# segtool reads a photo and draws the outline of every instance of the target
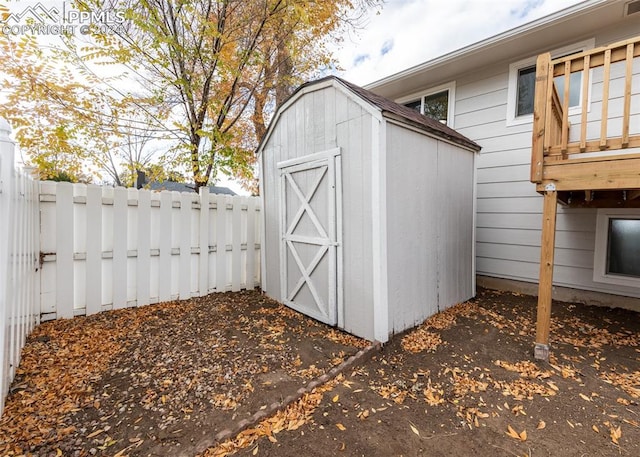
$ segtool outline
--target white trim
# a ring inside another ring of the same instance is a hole
[[[479,153],[474,153],[473,160],[473,188],[472,192],[473,198],[472,209],[473,213],[472,218],[472,260],[471,258],[472,266],[472,296],[475,297],[477,289],[476,280],[476,257],[477,227],[477,186],[478,164],[478,158]]]
[[[372,170],[372,187],[371,191],[372,213],[372,241],[373,307],[374,339],[382,343],[387,342],[389,337],[389,312],[388,299],[387,258],[387,222],[386,199],[387,195],[386,186],[386,126],[384,121],[372,118],[372,148],[371,152]]]
[[[640,287],[640,278],[611,274],[606,271],[607,265],[609,222],[610,218],[640,219],[640,209],[605,208],[606,209],[598,209],[597,215],[595,244],[594,255],[593,280],[594,282],[611,284],[634,287]]]
[[[448,91],[447,121],[446,125],[454,129],[455,117],[455,104],[456,96],[455,92],[456,86],[456,81],[454,80],[446,83],[413,93],[395,100],[396,103],[403,104],[420,100],[421,104],[421,108],[420,112],[424,115],[424,98],[431,95],[441,92]]]
[[[308,168],[309,163],[314,161],[318,161],[325,160],[331,157],[340,155],[341,149],[338,147],[324,151],[290,159],[278,162],[277,164],[277,168],[287,168],[296,165],[301,164],[305,164],[304,169]]]
[[[510,64],[509,69],[506,122],[507,126],[512,126],[526,124],[531,124],[533,121],[533,113],[516,117],[516,102],[517,94],[518,74],[519,70],[536,65],[536,55]],[[562,47],[551,51],[552,58],[559,56],[590,50],[595,47],[595,38],[591,38],[586,40]],[[579,105],[569,108],[569,115],[581,114],[581,103],[582,97],[580,97]],[[588,105],[590,105],[591,99],[591,85],[589,89]],[[581,77],[580,93],[582,93],[582,85],[585,79]]]

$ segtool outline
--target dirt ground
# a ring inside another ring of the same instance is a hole
[[[289,456],[448,456],[471,455],[514,456],[640,456],[640,315],[629,311],[555,302],[552,311],[552,363],[535,362],[532,357],[535,321],[535,298],[481,290],[477,298],[434,316],[418,328],[393,338],[379,353],[304,396],[285,409],[205,452],[206,456],[238,455]],[[0,455],[194,455],[198,443],[292,393],[362,348],[367,343],[308,319],[253,292],[214,295],[184,303],[171,303],[43,324],[30,337],[0,425]]]

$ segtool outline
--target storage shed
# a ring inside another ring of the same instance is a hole
[[[258,149],[261,172],[261,194],[263,199],[262,288],[267,295],[311,317],[366,339],[386,342],[390,335],[414,326],[437,311],[475,296],[474,237],[474,160],[480,146],[445,125],[336,77],[329,77],[301,85],[277,111]]]

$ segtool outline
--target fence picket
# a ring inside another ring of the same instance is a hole
[[[199,257],[198,261],[199,267],[198,283],[199,287],[199,296],[206,296],[209,292],[209,254],[210,206],[210,198],[209,189],[202,187],[199,192],[200,199],[199,220]]]
[[[242,238],[241,228],[242,220],[242,205],[244,202],[244,198],[240,198],[233,202],[232,217],[232,226],[234,229],[230,234],[232,238],[232,253],[231,258],[232,265],[231,284],[232,282],[231,291],[237,291],[241,290],[242,269],[241,270],[242,248],[241,244]]]
[[[121,309],[127,307],[127,254],[128,218],[128,199],[127,190],[122,187],[114,188],[113,213],[113,246],[112,269],[112,285],[113,309]]]
[[[171,233],[172,225],[171,221],[172,203],[172,196],[170,192],[162,190],[160,202],[160,222],[159,227],[152,227],[152,230],[159,230],[160,234],[160,243],[159,247],[160,253],[158,273],[159,271],[159,300],[162,302],[171,300]]]
[[[248,198],[247,202],[246,245],[245,287],[249,290],[255,288],[255,255],[256,257],[255,248],[255,214],[256,200],[253,198]]]
[[[137,243],[136,276],[136,284],[137,306],[142,306],[150,304],[151,300],[150,283],[150,243],[151,199],[151,194],[149,190],[140,190],[138,194],[138,201],[137,214],[138,220]]]
[[[179,272],[180,276],[179,281],[179,299],[187,299],[191,297],[191,230],[192,194],[182,193],[180,197],[180,211],[179,215],[180,219],[180,245]]]
[[[227,221],[226,196],[222,195],[215,195],[216,205],[216,292],[223,292],[226,290],[227,280],[227,251],[226,253],[227,237],[226,229]]]
[[[86,269],[86,315],[96,314],[102,310],[102,189],[94,184],[87,187],[86,204],[86,259],[85,263]]]
[[[73,220],[73,189],[72,184],[64,182],[56,184],[56,209],[55,213],[56,229],[56,240],[55,263],[56,279],[55,283],[56,289],[56,318],[72,318],[74,314],[74,263],[73,240],[74,233]]]

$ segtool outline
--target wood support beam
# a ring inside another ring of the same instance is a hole
[[[551,185],[544,193],[542,236],[537,313],[536,340],[534,351],[535,359],[548,361],[549,355],[549,341],[552,295],[556,222],[558,195],[556,190]]]

